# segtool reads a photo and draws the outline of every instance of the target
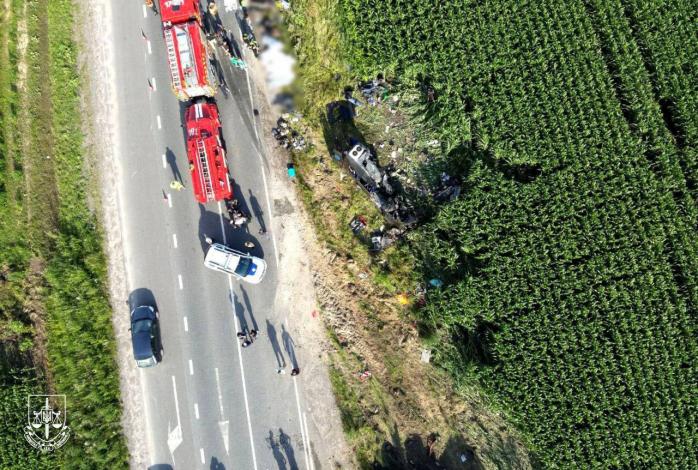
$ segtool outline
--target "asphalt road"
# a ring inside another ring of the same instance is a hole
[[[289,334],[285,313],[274,308],[278,259],[266,180],[269,170],[258,139],[247,73],[220,62],[226,84],[216,97],[221,116],[229,166],[235,182],[235,193],[254,215],[248,233],[230,229],[223,218],[220,204],[197,205],[190,188],[183,127],[183,106],[171,92],[159,17],[142,8],[142,2],[130,1],[113,10],[119,125],[119,161],[124,177],[120,184],[121,212],[131,304],[153,303],[158,308],[164,354],[160,365],[139,371],[146,416],[149,464],[157,468],[264,469],[313,467],[303,412],[304,399],[300,385],[290,374],[295,339]],[[205,249],[204,234],[241,250],[246,240],[253,240],[257,246],[252,252],[268,261],[268,272],[261,285],[244,284],[202,266]],[[242,322],[262,332],[253,346],[242,349],[236,335]],[[234,11],[227,11],[228,1],[219,3],[221,18],[239,36]],[[186,189],[179,191],[171,190],[168,183],[180,175]],[[277,360],[282,356],[286,364],[286,374],[277,374]],[[267,229],[268,239],[257,236],[260,225]]]

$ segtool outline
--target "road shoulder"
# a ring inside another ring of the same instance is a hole
[[[81,20],[78,25],[78,36],[81,46],[80,64],[85,76],[86,86],[85,106],[91,115],[91,125],[87,128],[86,144],[91,157],[97,166],[99,178],[100,217],[105,237],[105,251],[108,262],[110,300],[113,311],[112,319],[116,341],[122,404],[122,425],[128,448],[131,469],[142,469],[148,466],[147,449],[144,438],[145,433],[144,410],[137,369],[132,365],[128,322],[129,314],[125,300],[128,296],[128,285],[125,264],[125,255],[120,219],[119,184],[121,171],[118,162],[118,114],[115,84],[113,33],[111,17],[111,6],[109,0],[95,0],[78,4]]]

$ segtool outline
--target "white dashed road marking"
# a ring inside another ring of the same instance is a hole
[[[188,331],[188,321],[186,315],[185,317],[183,317],[184,329],[187,333]]]
[[[180,273],[178,276],[179,289],[182,290],[183,288],[183,281],[182,276]]]
[[[195,416],[197,420],[200,418],[198,404],[196,403],[194,404]]]
[[[143,9],[143,17],[146,18],[147,16],[147,9],[145,4],[142,5]]]
[[[153,91],[157,91],[157,89],[156,78],[154,77],[151,78],[151,82],[153,90]]]
[[[171,193],[169,193],[167,194],[168,204],[171,209],[172,207],[172,202]]]
[[[148,39],[147,44],[148,54],[152,54],[152,48],[151,43]]]
[[[205,464],[205,459],[204,452],[203,448],[200,448],[200,453],[201,463],[204,464]]]
[[[157,118],[157,125],[158,129],[162,129],[161,119],[160,115],[157,115],[156,120]]]
[[[162,154],[162,163],[164,170],[167,166],[166,154]]]
[[[193,370],[193,363],[192,359],[189,359],[188,364],[189,362],[189,369],[190,375],[193,375],[194,371]]]
[[[177,235],[175,234],[172,235],[173,239],[173,242],[174,248],[178,248],[178,244]]]

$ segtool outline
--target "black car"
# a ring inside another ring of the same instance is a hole
[[[137,366],[142,368],[155,366],[158,362],[159,345],[158,326],[158,319],[156,311],[152,306],[143,305],[135,308],[131,313],[131,330],[133,351]]]

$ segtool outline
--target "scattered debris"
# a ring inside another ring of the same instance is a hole
[[[459,179],[451,176],[445,173],[441,173],[440,184],[434,195],[434,200],[437,202],[452,202],[460,195],[461,189],[461,185]]]
[[[359,233],[365,228],[367,224],[366,220],[364,216],[355,216],[351,221],[349,225],[352,231],[355,235]]]
[[[288,114],[283,114],[277,121],[277,127],[272,128],[272,134],[273,136],[280,146],[288,150],[301,151],[306,148],[306,143],[305,139],[298,131],[291,128],[288,118],[298,120],[298,117],[292,117]]]
[[[430,362],[431,354],[431,350],[426,349],[422,349],[421,353],[420,360],[422,363],[428,363]]]
[[[388,172],[376,164],[375,157],[369,149],[360,143],[356,142],[346,154],[348,163],[351,174],[368,193],[374,203],[391,222],[412,225],[417,221],[414,211],[407,205],[401,196],[395,194],[393,187],[390,183]]]
[[[443,286],[443,281],[437,278],[432,278],[434,279],[429,280],[429,284],[433,287],[435,288],[439,288]]]

